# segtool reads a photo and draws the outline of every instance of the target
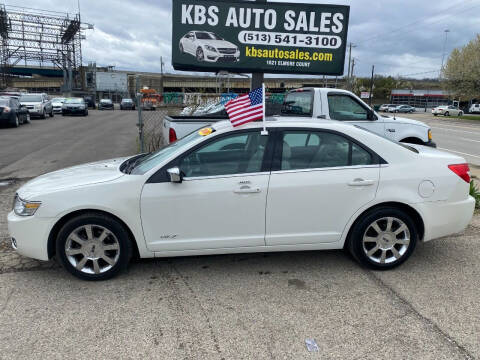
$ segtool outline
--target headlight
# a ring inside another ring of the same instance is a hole
[[[21,216],[33,216],[42,203],[40,202],[31,202],[22,200],[17,194],[15,197],[14,202],[13,209],[16,215]]]
[[[37,110],[40,110],[41,109],[41,105],[36,105],[33,107]]]
[[[209,45],[205,45],[205,48],[209,51],[213,52],[217,52],[217,49],[216,48]]]
[[[428,132],[428,139],[430,142],[433,138],[431,129],[429,129]]]

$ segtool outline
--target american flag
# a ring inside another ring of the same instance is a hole
[[[263,88],[259,88],[254,90],[248,94],[240,96],[234,99],[229,101],[225,106],[226,111],[233,126],[236,127],[249,122],[257,120],[261,120],[263,117]]]

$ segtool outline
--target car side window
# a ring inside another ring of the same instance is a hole
[[[188,154],[180,160],[179,167],[186,177],[194,177],[217,176],[261,172],[268,137],[261,135],[259,131],[249,131],[222,137]]]
[[[373,164],[373,157],[369,152],[357,144],[342,136],[334,133],[314,131],[302,131],[284,131],[282,139],[281,170],[290,170],[311,169],[337,167],[354,166],[369,165]]]
[[[329,114],[331,119],[345,121],[355,121],[368,120],[368,113],[367,109],[363,106],[356,100],[348,95],[338,94],[329,94],[328,96]]]

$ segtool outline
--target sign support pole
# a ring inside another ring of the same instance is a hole
[[[264,82],[264,73],[262,72],[254,72],[253,74],[252,72],[251,85],[251,91],[253,91],[255,89],[262,87],[262,86]],[[256,2],[261,3],[267,3],[267,0],[256,0]]]

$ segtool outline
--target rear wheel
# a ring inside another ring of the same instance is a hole
[[[58,235],[56,245],[56,253],[60,263],[65,269],[78,278],[85,280],[105,280],[113,277],[126,268],[130,260],[132,253],[132,245],[127,231],[119,222],[109,216],[93,213],[78,216],[70,220],[63,226]]]
[[[184,48],[182,44],[180,42],[179,49],[182,54],[184,54]]]
[[[13,117],[12,127],[16,128],[19,127],[20,123],[19,120],[18,115],[14,114]]]
[[[349,239],[347,248],[355,259],[363,265],[376,270],[388,270],[400,265],[408,259],[413,252],[416,245],[418,235],[415,224],[408,214],[403,211],[396,208],[386,207],[381,207],[373,210],[364,215],[354,226]]]

